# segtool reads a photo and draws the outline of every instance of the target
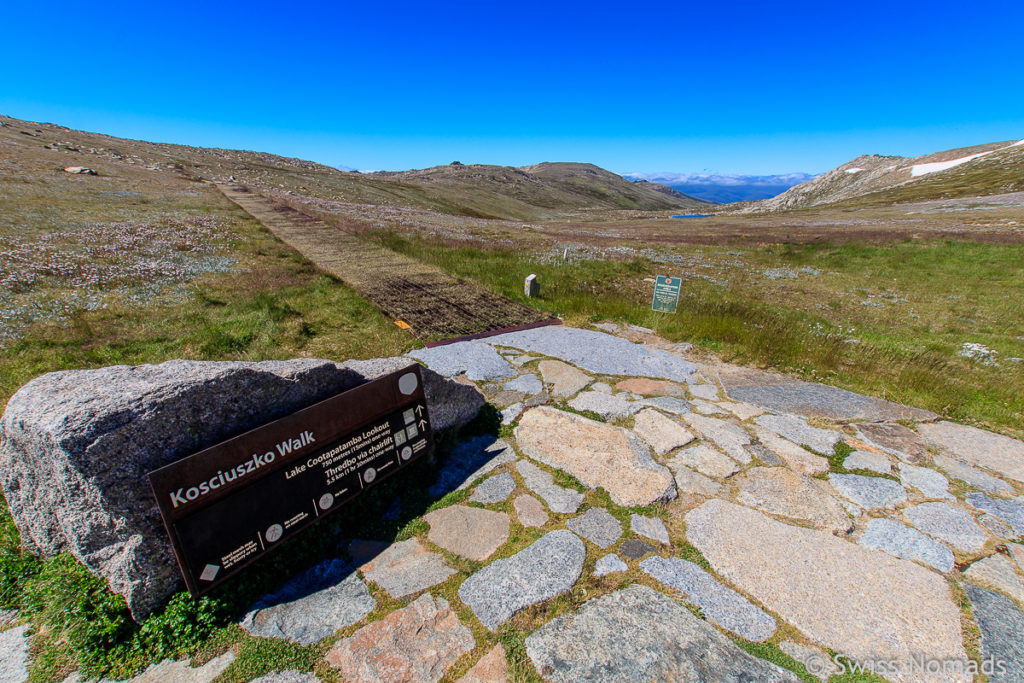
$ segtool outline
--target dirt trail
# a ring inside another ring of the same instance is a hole
[[[477,335],[508,328],[540,324],[551,320],[547,315],[427,265],[370,242],[236,185],[217,185],[227,197],[270,229],[277,237],[297,250],[323,270],[339,278],[379,306],[386,315],[409,324],[414,335],[425,341]]]

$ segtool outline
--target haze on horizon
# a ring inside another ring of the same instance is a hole
[[[1017,87],[1021,62],[1015,41],[993,34],[992,26],[1021,26],[1024,6],[1004,1],[980,8],[942,1],[838,6],[801,2],[779,9],[754,3],[726,8],[665,3],[518,3],[514,6],[392,4],[385,9],[300,3],[283,15],[270,3],[176,5],[174,12],[142,5],[97,7],[64,2],[48,5],[47,16],[60,18],[59,27],[40,19],[37,8],[22,4],[9,7],[0,34],[0,57],[9,67],[0,78],[0,113],[123,137],[213,147],[252,149],[358,169],[403,170],[459,162],[521,166],[546,161],[586,161],[623,174],[697,173],[763,175],[822,172],[862,154],[919,155],[944,149],[1024,137],[1024,89]]]

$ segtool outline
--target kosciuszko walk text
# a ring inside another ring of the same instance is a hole
[[[150,482],[187,586],[193,594],[203,594],[306,527],[338,509],[355,496],[433,449],[433,439],[419,366],[413,366],[362,385],[149,473]]]

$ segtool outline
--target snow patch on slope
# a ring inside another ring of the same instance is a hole
[[[990,154],[996,150],[991,150],[948,161],[927,163],[915,165],[911,167],[911,176],[915,177],[924,175],[949,169],[983,156]]]
[[[861,168],[853,167],[855,168],[850,168],[845,170],[845,173],[850,174],[855,174],[863,171],[866,169]]]

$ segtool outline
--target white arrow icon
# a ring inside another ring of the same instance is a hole
[[[422,418],[419,422],[420,429],[423,430],[427,426],[427,422],[424,420]]]
[[[423,412],[424,408],[421,404],[416,406],[416,411],[418,416],[422,417]]]

